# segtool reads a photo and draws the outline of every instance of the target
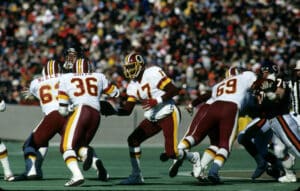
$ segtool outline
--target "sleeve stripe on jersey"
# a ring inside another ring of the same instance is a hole
[[[165,77],[158,83],[157,87],[162,90],[163,88],[164,90],[164,88],[167,84],[171,82],[171,79],[167,77]]]
[[[58,94],[58,98],[64,100],[68,100],[69,98],[69,97],[65,92],[61,91],[59,91]]]
[[[132,96],[129,96],[127,100],[129,102],[136,102],[136,98]]]
[[[107,88],[103,90],[105,94],[111,94],[113,91],[115,87],[114,85],[110,84]]]

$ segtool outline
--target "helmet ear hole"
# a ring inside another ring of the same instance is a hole
[[[125,59],[123,65],[123,72],[125,77],[131,79],[137,78],[142,70],[145,68],[145,63],[143,58],[142,55],[135,53],[131,53],[127,55],[126,54]]]

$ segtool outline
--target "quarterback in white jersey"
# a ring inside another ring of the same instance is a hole
[[[65,116],[69,115],[68,105],[72,104],[74,108],[74,112],[71,113],[66,124],[60,148],[67,166],[73,174],[72,178],[66,182],[65,186],[76,186],[80,185],[84,182],[84,178],[78,166],[77,155],[83,162],[83,170],[88,170],[92,165],[98,173],[98,179],[106,181],[108,179],[108,175],[100,159],[96,157],[93,149],[89,145],[98,129],[100,122],[100,98],[103,93],[115,98],[119,95],[119,91],[114,85],[110,84],[106,77],[100,73],[92,73],[90,63],[85,59],[78,59],[73,66],[73,73],[66,74],[61,77],[59,88],[59,111],[61,115]]]
[[[135,129],[128,137],[128,143],[131,163],[132,165],[132,172],[130,176],[121,182],[121,184],[140,184],[145,183],[141,172],[140,165],[141,150],[140,146],[142,142],[162,131],[165,139],[165,155],[169,158],[176,158],[178,153],[176,148],[178,127],[180,122],[180,115],[179,110],[176,106],[174,101],[172,98],[178,94],[178,88],[173,84],[171,80],[163,71],[160,67],[152,66],[147,68],[143,58],[140,54],[134,52],[129,54],[125,57],[125,61],[123,65],[123,73],[130,81],[127,88],[127,100],[123,107],[118,109],[117,114],[121,116],[130,115],[132,112],[135,105],[138,101],[142,103],[142,106],[145,111],[144,114],[145,119],[141,121],[139,125]]]

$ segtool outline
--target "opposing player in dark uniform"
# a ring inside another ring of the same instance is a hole
[[[249,96],[250,98],[245,112],[253,118],[253,119],[247,126],[244,130],[239,133],[238,138],[238,142],[243,145],[250,155],[256,160],[257,166],[251,177],[253,181],[259,177],[267,170],[268,174],[277,179],[281,173],[281,165],[276,156],[268,151],[268,146],[273,136],[273,132],[270,128],[270,125],[268,115],[270,115],[269,111],[264,111],[262,107],[258,103],[255,97],[251,93]],[[256,84],[260,83],[263,79],[275,80],[275,74],[278,73],[278,69],[276,65],[271,62],[264,62],[261,66],[261,76],[255,83],[253,87],[255,89]],[[257,91],[253,94],[261,93]]]
[[[265,113],[266,118],[269,119],[270,127],[273,131],[275,136],[273,136],[274,154],[281,160],[282,164],[285,174],[277,179],[278,181],[283,183],[292,182],[296,182],[297,180],[295,173],[293,169],[295,158],[292,154],[288,152],[288,148],[292,151],[298,156],[300,156],[300,141],[299,124],[299,120],[290,112],[291,100],[291,90],[289,86],[289,82],[279,77],[274,78],[276,79],[265,79],[259,83],[258,90],[260,91],[260,95],[258,96],[258,100],[262,108]]]

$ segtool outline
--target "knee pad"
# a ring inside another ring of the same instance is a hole
[[[277,143],[274,143],[273,147],[275,156],[280,159],[283,159],[286,155],[287,151],[286,153],[287,148],[286,147],[283,143],[279,142],[275,142]]]

